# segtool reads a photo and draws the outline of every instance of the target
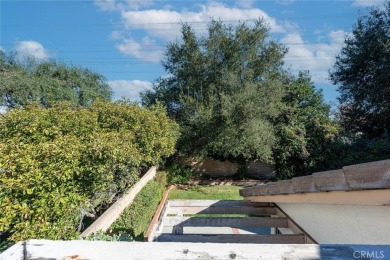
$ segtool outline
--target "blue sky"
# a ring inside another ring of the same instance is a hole
[[[294,74],[300,70],[309,70],[317,88],[322,89],[326,102],[335,102],[338,95],[336,88],[328,80],[328,71],[334,63],[334,56],[340,52],[345,35],[349,33],[359,14],[367,13],[369,7],[375,5],[383,5],[384,0],[369,1],[363,0],[330,0],[326,1],[316,0],[223,0],[213,1],[173,0],[148,0],[144,1],[132,0],[123,1],[111,0],[73,0],[63,1],[51,0],[37,1],[1,0],[0,5],[0,49],[7,51],[16,51],[22,55],[32,55],[41,59],[51,58],[71,64],[90,68],[104,75],[113,89],[115,99],[125,97],[135,100],[139,98],[138,92],[150,88],[155,79],[166,74],[160,64],[167,42],[180,39],[180,22],[189,22],[200,35],[211,18],[235,24],[239,21],[251,21],[262,18],[269,23],[273,38],[290,49],[284,61]]]

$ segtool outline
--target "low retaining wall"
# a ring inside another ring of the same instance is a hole
[[[136,184],[132,186],[132,188],[119,199],[110,207],[94,222],[80,235],[80,238],[84,238],[91,234],[96,232],[100,230],[104,231],[108,230],[111,225],[117,220],[122,212],[133,202],[135,197],[147,183],[155,177],[157,169],[154,165],[148,171]]]
[[[201,173],[206,176],[213,178],[230,178],[233,176],[237,175],[238,171],[242,166],[238,163],[225,160],[225,161],[216,160],[206,157],[199,161],[193,158],[186,157],[182,157],[178,160],[190,166],[197,172]],[[265,163],[259,160],[253,160],[248,163],[246,170],[246,177],[248,177],[259,180],[266,180],[273,179],[276,175],[274,167],[272,164]]]

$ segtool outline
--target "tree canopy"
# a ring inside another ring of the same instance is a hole
[[[0,51],[0,106],[4,106],[8,108],[13,108],[23,106],[31,102],[37,102],[46,107],[51,103],[55,101],[68,101],[75,105],[84,106],[91,104],[91,102],[97,99],[110,100],[112,93],[111,89],[103,76],[88,69],[75,66],[71,66],[53,61],[44,61],[31,58],[21,59],[13,53],[7,54]]]
[[[241,159],[258,158],[268,161],[272,160],[272,148],[275,138],[271,118],[278,115],[284,90],[284,83],[286,79],[282,68],[284,55],[288,51],[284,46],[273,41],[269,36],[269,27],[261,19],[252,25],[241,23],[236,26],[226,25],[219,21],[213,21],[209,24],[207,34],[200,36],[196,34],[190,25],[182,24],[182,40],[169,43],[163,62],[163,66],[169,75],[158,80],[153,89],[142,94],[142,103],[148,106],[159,101],[166,106],[171,117],[177,120],[181,127],[181,137],[179,141],[178,149],[182,152],[193,155],[207,155],[220,158],[230,158]]]
[[[390,1],[386,1],[383,8],[378,7],[373,9],[366,15],[360,16],[353,28],[352,34],[346,37],[343,48],[337,57],[333,69],[330,73],[330,77],[334,84],[338,84],[341,95],[339,99],[340,103],[341,121],[343,125],[348,131],[361,132],[370,137],[376,137],[390,131],[390,19]]]
[[[287,87],[285,95],[283,99],[284,106],[280,114],[275,121],[275,127],[277,139],[273,152],[275,164],[278,171],[278,177],[283,178],[309,174],[316,170],[323,170],[328,169],[329,165],[328,158],[330,151],[332,142],[337,138],[339,130],[337,125],[329,118],[330,106],[325,104],[321,90],[316,90],[314,85],[311,81],[311,77],[308,71],[303,71],[296,77],[290,75],[290,81]]]

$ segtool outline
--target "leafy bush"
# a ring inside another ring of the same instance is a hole
[[[140,240],[142,241],[157,208],[161,200],[167,185],[167,174],[164,172],[158,172],[155,180],[151,180],[140,192],[136,197],[131,205],[121,214],[120,218],[113,223],[111,227],[111,234],[115,234],[121,236],[125,236],[132,237],[136,240]]]
[[[11,240],[18,241],[32,238],[69,239],[77,237],[84,216],[94,215],[96,207],[109,203],[116,194],[125,190],[138,180],[141,168],[158,163],[162,157],[171,155],[174,151],[175,142],[178,136],[178,126],[167,118],[161,107],[154,107],[148,110],[124,102],[110,103],[99,101],[94,103],[88,108],[76,108],[64,103],[58,104],[48,109],[43,108],[38,105],[31,105],[21,109],[12,110],[0,118],[0,207],[0,230],[12,230]]]
[[[195,174],[191,169],[189,166],[184,165],[176,163],[171,164],[173,165],[168,166],[165,170],[166,170],[168,174],[167,176],[169,185],[170,184],[186,184]]]
[[[125,234],[121,235],[115,234],[109,234],[105,232],[101,231],[98,231],[98,232],[91,234],[86,237],[86,240],[93,241],[131,241],[134,239],[129,235]]]

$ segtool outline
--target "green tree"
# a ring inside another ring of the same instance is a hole
[[[283,99],[285,106],[278,118],[275,120],[277,141],[274,147],[273,153],[277,171],[277,178],[286,178],[295,176],[311,174],[315,170],[324,170],[328,168],[330,163],[328,160],[333,142],[338,135],[338,125],[332,122],[329,117],[330,110],[330,106],[324,103],[322,92],[316,90],[312,82],[309,72],[300,72],[298,77],[291,76],[291,81],[288,85],[286,93]]]
[[[334,84],[338,84],[341,95],[339,99],[340,105],[341,122],[347,131],[361,132],[369,137],[377,137],[390,132],[390,25],[390,1],[386,1],[383,8],[378,7],[372,9],[368,15],[364,15],[359,18],[353,28],[352,34],[346,37],[343,48],[337,57],[333,69],[330,73],[330,77]]]
[[[91,104],[96,99],[111,100],[112,91],[103,76],[88,69],[74,66],[70,66],[52,61],[43,61],[31,58],[26,58],[22,60],[13,53],[7,54],[0,51],[0,106],[4,106],[8,108],[13,108],[26,105],[31,102],[37,102],[46,107],[51,103],[57,101],[68,101],[75,105],[84,106]]]
[[[237,159],[245,159],[257,158],[267,161],[272,161],[272,148],[275,138],[271,118],[278,115],[284,90],[285,75],[282,68],[284,56],[288,49],[269,38],[269,27],[261,19],[253,25],[242,23],[236,26],[226,25],[219,21],[212,21],[208,27],[208,33],[199,37],[189,25],[183,23],[182,30],[182,38],[180,42],[173,42],[168,45],[163,65],[169,76],[160,78],[155,85],[153,91],[148,91],[142,94],[142,104],[149,106],[157,102],[164,104],[167,108],[168,114],[181,125],[181,136],[178,147],[181,152],[193,155],[207,155],[220,158]]]

